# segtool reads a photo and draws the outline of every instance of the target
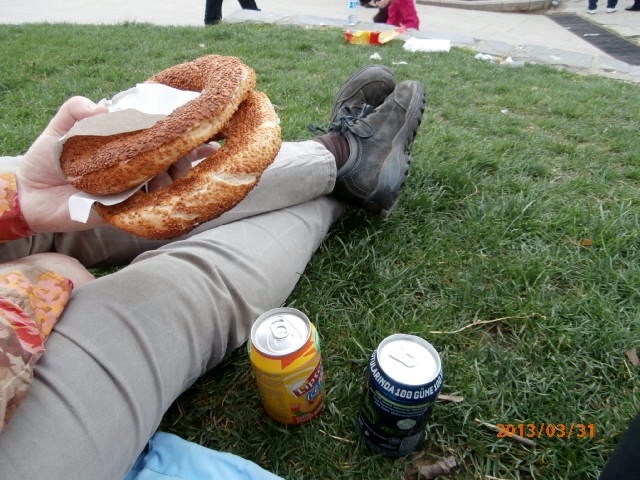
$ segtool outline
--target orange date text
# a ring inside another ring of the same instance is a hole
[[[573,423],[543,423],[536,423],[497,424],[498,429],[497,438],[507,438],[517,436],[532,439],[550,438],[569,439],[573,438],[580,439],[591,439],[595,438],[596,432],[595,424]]]

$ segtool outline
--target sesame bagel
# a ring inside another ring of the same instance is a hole
[[[178,108],[148,129],[109,136],[75,136],[68,139],[63,146],[60,158],[60,166],[68,181],[79,190],[96,195],[107,195],[121,192],[141,184],[166,169],[178,159],[215,136],[229,120],[250,91],[256,87],[255,72],[237,58],[217,55],[209,55],[167,69],[149,78],[147,82],[161,83],[178,89],[201,92],[199,96]]]
[[[147,81],[162,83],[175,88],[202,91],[200,95],[148,129],[105,137],[85,136],[71,137],[62,149],[61,168],[75,187],[90,194],[112,194],[139,185],[166,169],[178,159],[211,139],[224,139],[223,145],[213,154],[200,162],[171,184],[154,192],[138,191],[122,203],[109,206],[96,203],[95,209],[108,223],[137,236],[154,239],[170,239],[188,232],[198,225],[223,213],[239,203],[258,182],[263,172],[276,156],[281,146],[279,119],[267,95],[255,90],[255,72],[235,58],[212,55],[164,70]]]
[[[172,238],[188,232],[201,223],[222,214],[240,202],[258,182],[263,172],[276,156],[281,144],[279,119],[266,94],[252,90],[221,133],[226,139],[223,146],[212,155],[195,166],[185,175],[163,189],[149,193],[140,190],[124,202],[113,206],[96,205],[98,213],[108,222],[121,229],[142,237],[157,239]]]

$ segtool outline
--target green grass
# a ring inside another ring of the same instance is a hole
[[[291,429],[271,422],[262,411],[245,352],[240,350],[184,394],[169,411],[161,428],[210,447],[245,456],[289,479],[401,479],[412,460],[454,455],[461,464],[453,479],[594,479],[632,416],[640,409],[639,367],[626,360],[625,349],[640,348],[640,93],[638,85],[564,72],[543,66],[511,68],[475,60],[472,52],[456,48],[447,54],[406,53],[399,41],[380,47],[346,45],[339,30],[235,24],[205,28],[174,28],[126,23],[119,26],[33,25],[0,27],[0,151],[5,155],[23,153],[66,97],[81,94],[97,100],[127,88],[168,66],[209,53],[237,55],[257,70],[260,89],[268,93],[280,113],[285,140],[308,139],[307,123],[326,124],[335,91],[346,77],[377,51],[400,79],[422,79],[428,92],[427,112],[413,149],[413,168],[397,210],[386,221],[352,210],[339,221],[306,271],[288,303],[306,312],[320,331],[327,375],[328,405],[318,420]],[[360,443],[354,425],[364,368],[370,351],[387,335],[397,332],[415,333],[432,342],[442,355],[445,372],[444,394],[464,396],[462,403],[438,402],[423,450],[405,459],[391,460],[370,454]],[[491,423],[593,423],[597,432],[594,439],[540,438],[532,449],[502,438],[476,423],[475,417]],[[474,322],[478,323],[457,333],[450,333]]]

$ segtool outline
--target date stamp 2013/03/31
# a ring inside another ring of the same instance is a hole
[[[575,422],[565,423],[535,423],[497,424],[497,432],[496,434],[498,438],[507,438],[517,436],[532,439],[552,438],[565,439],[594,439],[596,435],[596,429],[595,424],[589,423],[588,424]]]

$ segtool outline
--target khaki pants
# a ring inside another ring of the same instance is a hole
[[[159,424],[165,411],[195,380],[246,341],[253,321],[265,310],[282,305],[295,286],[312,255],[342,211],[342,205],[326,195],[334,186],[336,171],[333,156],[317,142],[285,143],[274,164],[266,171],[259,186],[238,207],[177,241],[163,242],[142,240],[108,227],[80,233],[41,235],[0,245],[0,261],[43,251],[56,251],[74,256],[87,265],[111,265],[132,261],[127,267],[77,288],[47,344],[47,350],[38,366],[32,389],[0,437],[0,479],[95,480],[121,480]]]

